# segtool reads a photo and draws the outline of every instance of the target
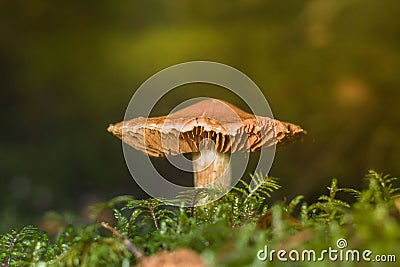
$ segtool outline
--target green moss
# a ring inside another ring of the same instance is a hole
[[[39,231],[31,226],[13,230],[0,236],[0,266],[26,266],[30,265],[51,266],[118,266],[137,263],[142,253],[146,256],[160,251],[188,247],[198,251],[209,266],[266,266],[257,257],[257,253],[267,245],[269,249],[302,250],[314,249],[318,256],[321,251],[330,247],[337,249],[337,242],[341,237],[347,241],[346,249],[371,250],[373,254],[395,255],[400,244],[400,219],[399,188],[395,186],[396,179],[371,171],[366,176],[369,185],[367,189],[360,191],[339,187],[337,179],[333,179],[327,194],[319,197],[317,202],[309,204],[303,201],[303,197],[299,196],[287,203],[278,203],[268,206],[267,199],[273,191],[280,188],[275,178],[256,176],[257,184],[251,189],[244,181],[240,188],[236,188],[219,200],[208,205],[194,208],[179,208],[168,206],[156,199],[136,200],[128,196],[119,197],[96,206],[94,210],[113,208],[116,220],[114,235],[104,230],[100,224],[96,223],[81,227],[69,226],[64,228],[55,242],[50,242],[47,234]],[[338,191],[354,196],[354,202],[350,204],[337,198]],[[347,261],[345,266],[366,266],[366,262]],[[286,264],[276,259],[269,264],[276,266]],[[301,262],[301,266],[316,265],[312,262]],[[325,265],[342,264],[325,260]],[[197,195],[185,194],[186,199]],[[299,263],[291,262],[296,267]]]

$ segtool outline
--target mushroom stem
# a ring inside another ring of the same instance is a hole
[[[212,147],[192,154],[193,165],[194,175],[194,184],[196,188],[204,186],[215,181],[215,185],[221,185],[224,189],[231,185],[231,178],[230,153],[222,153],[218,151],[213,147]]]

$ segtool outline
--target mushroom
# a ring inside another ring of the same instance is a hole
[[[148,118],[140,117],[110,125],[107,130],[132,147],[154,157],[161,157],[179,155],[186,153],[192,153],[194,180],[195,187],[201,187],[214,182],[225,187],[231,185],[231,177],[230,154],[237,152],[253,152],[261,149],[283,144],[301,139],[306,132],[299,126],[267,117],[258,116],[245,112],[233,105],[222,100],[212,99],[207,99],[172,113],[167,116]]]

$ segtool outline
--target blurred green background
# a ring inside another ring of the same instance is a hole
[[[94,1],[62,1],[38,0],[33,1],[0,1],[0,92],[1,114],[0,151],[0,232],[22,224],[37,223],[45,212],[52,209],[59,211],[68,210],[85,218],[88,204],[123,194],[134,194],[140,197],[144,196],[129,174],[124,161],[120,141],[105,131],[108,124],[122,120],[128,101],[140,84],[155,73],[171,65],[191,60],[209,60],[228,64],[242,71],[255,81],[263,91],[276,118],[302,125],[309,133],[303,142],[278,149],[270,174],[280,178],[283,188],[277,198],[305,194],[309,200],[322,193],[332,177],[338,177],[341,185],[361,188],[363,176],[369,168],[399,176],[400,168],[399,116],[400,112],[400,2],[396,0],[371,1],[353,0],[271,1],[254,0],[210,1]],[[181,90],[174,100],[178,102],[198,95],[189,90]],[[172,104],[166,100],[159,105],[160,114],[166,113]],[[217,96],[239,105],[222,89]]]

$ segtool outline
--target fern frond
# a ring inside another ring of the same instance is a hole
[[[270,193],[280,188],[280,186],[278,183],[278,179],[276,178],[270,177],[260,174],[262,173],[257,173],[254,175],[249,174],[252,179],[250,186],[248,188],[249,193],[248,194],[244,202],[246,202],[251,198],[254,196],[261,199],[264,199],[271,196]]]
[[[244,198],[245,199],[249,194],[249,189],[250,185],[246,182],[244,180],[240,180],[239,183],[243,185],[244,188],[238,187],[236,187],[236,186],[232,189],[242,195]],[[252,176],[250,173],[250,177]]]
[[[369,199],[370,202],[384,203],[390,200],[399,196],[398,192],[400,191],[400,187],[395,186],[394,183],[398,181],[398,178],[394,177],[390,177],[390,175],[384,175],[373,170],[369,170],[369,171],[365,178],[369,183],[369,190],[371,193]],[[366,195],[365,194],[366,190],[363,196],[365,200]]]
[[[175,201],[180,203],[181,205],[186,206],[192,207],[197,206],[197,205],[213,195],[214,195],[218,192],[215,191],[219,189],[216,188],[195,188],[187,190],[186,190],[179,193]]]
[[[1,265],[6,267],[10,266],[14,266],[18,264],[28,264],[31,262],[31,258],[30,247],[26,245],[32,244],[36,240],[38,231],[36,227],[30,226],[26,226],[20,229],[15,229],[10,232],[0,236],[0,259]]]

